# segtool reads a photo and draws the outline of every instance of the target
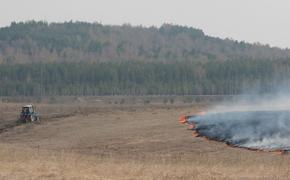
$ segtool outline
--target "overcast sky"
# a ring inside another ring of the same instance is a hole
[[[164,23],[170,23],[190,26],[202,29],[206,34],[223,38],[227,37],[239,40],[244,40],[248,42],[259,42],[273,46],[286,47],[290,48],[290,0],[1,0],[0,13],[0,27],[7,26],[13,21],[42,20],[50,22],[60,22],[74,20],[93,22],[101,22],[104,24],[118,24],[129,23],[133,25],[158,26]]]

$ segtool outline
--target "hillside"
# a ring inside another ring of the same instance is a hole
[[[52,23],[29,21],[30,22],[13,23],[8,27],[0,28],[0,63],[7,63],[47,62],[85,62],[130,61],[161,61],[165,62],[172,61],[193,61],[247,59],[271,59],[286,58],[290,57],[290,50],[284,50],[258,44],[252,44],[226,39],[215,38],[205,35],[202,30],[196,29],[189,27],[165,24],[159,28],[155,27],[134,27],[129,25],[117,26],[112,26],[95,23],[76,22],[56,23]]]
[[[233,95],[245,93],[270,93],[290,89],[290,50],[234,41],[228,39],[224,40],[207,36],[200,30],[192,28],[165,24],[159,28],[133,27],[129,25],[117,26],[109,26],[79,22],[55,23],[50,24],[32,21],[24,23],[12,23],[10,27],[0,28],[0,96],[60,96],[133,95]]]

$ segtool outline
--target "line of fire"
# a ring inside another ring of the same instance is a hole
[[[257,151],[277,152],[280,154],[285,154],[290,152],[290,110],[277,110],[275,111],[242,111],[220,112],[214,112],[206,113],[204,112],[193,115],[184,115],[179,118],[180,123],[188,125],[188,129],[193,131],[192,134],[195,137],[203,137],[207,139],[222,142],[231,147],[240,148]]]

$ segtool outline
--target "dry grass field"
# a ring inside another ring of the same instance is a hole
[[[0,179],[121,179],[125,180],[134,179],[165,179],[272,179],[289,179],[290,173],[290,155],[279,155],[275,153],[257,152],[229,147],[221,143],[209,141],[202,138],[194,138],[186,128],[178,123],[178,117],[183,114],[191,114],[202,110],[206,110],[206,106],[173,104],[167,105],[162,104],[156,105],[148,104],[140,105],[108,105],[76,103],[71,105],[57,104],[36,104],[43,118],[41,123],[18,125],[14,123],[22,103],[1,103],[0,133]]]

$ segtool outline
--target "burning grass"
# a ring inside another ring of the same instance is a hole
[[[244,148],[251,150],[276,151],[282,154],[284,154],[290,150],[290,111],[284,111],[245,111],[241,112],[237,111],[232,112],[212,113],[203,115],[185,116],[181,116],[179,121],[184,124],[186,123],[189,125],[189,129],[193,130],[193,136],[200,136],[212,140],[223,142],[230,146]]]

